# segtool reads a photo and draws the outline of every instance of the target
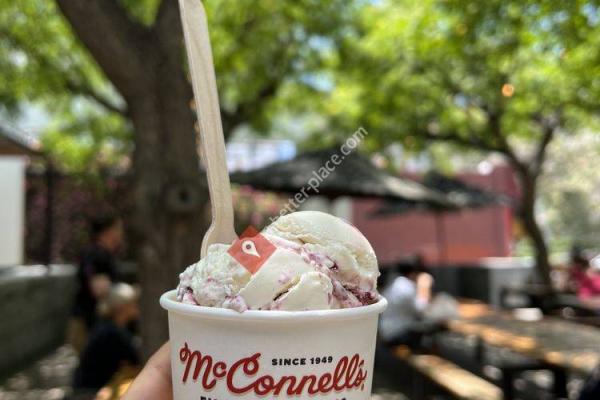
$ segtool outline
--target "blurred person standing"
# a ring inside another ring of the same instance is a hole
[[[380,335],[386,345],[393,346],[402,344],[412,347],[419,347],[423,333],[427,331],[428,325],[423,319],[424,314],[432,298],[433,277],[426,272],[422,257],[417,256],[414,262],[398,264],[394,269],[398,275],[381,294],[388,300],[388,307],[381,316],[380,327]]]
[[[134,343],[134,337],[127,328],[130,323],[137,320],[139,316],[138,297],[138,292],[133,286],[123,283],[116,283],[110,289],[108,295],[99,302],[98,308],[100,319],[91,333],[90,338],[82,353],[79,366],[75,372],[73,384],[76,399],[83,399],[95,393],[109,382],[117,372],[133,374],[139,370],[140,360],[139,352]]]
[[[97,303],[109,293],[111,286],[116,279],[116,255],[123,242],[123,225],[121,219],[115,216],[103,216],[93,219],[90,224],[92,243],[82,254],[77,276],[79,286],[74,305],[74,317],[71,323],[69,335],[71,344],[79,353],[86,341],[87,335],[93,328],[97,320]]]

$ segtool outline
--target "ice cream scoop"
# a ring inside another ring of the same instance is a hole
[[[380,299],[375,287],[379,273],[375,254],[369,242],[355,227],[339,218],[322,212],[304,211],[282,216],[263,231],[262,236],[275,246],[275,250],[258,270],[253,274],[228,253],[229,245],[216,244],[209,247],[207,256],[181,273],[178,291],[178,301],[204,306],[230,308],[241,312],[249,309],[258,310],[284,310],[291,311],[348,308],[371,304]]]

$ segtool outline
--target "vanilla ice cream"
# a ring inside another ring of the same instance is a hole
[[[348,308],[371,304],[378,301],[379,296],[376,290],[376,284],[379,273],[376,257],[370,243],[356,228],[341,219],[325,213],[313,211],[303,211],[282,216],[261,233],[276,249],[253,275],[228,253],[230,245],[216,244],[209,247],[207,256],[181,273],[177,297],[180,302],[204,306],[230,308],[241,312],[247,310],[279,310],[292,311]]]

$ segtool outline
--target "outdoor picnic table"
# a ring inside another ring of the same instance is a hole
[[[463,334],[476,336],[485,343],[496,346],[507,348],[521,354],[560,368],[585,375],[590,375],[600,362],[600,330],[596,328],[565,321],[561,319],[549,317],[536,321],[526,321],[517,319],[509,313],[490,312],[483,315],[471,318],[462,317],[448,322],[447,326],[450,331]]]

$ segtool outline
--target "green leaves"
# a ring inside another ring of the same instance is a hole
[[[595,109],[600,97],[600,36],[598,4],[584,1],[560,2],[545,0],[522,2],[460,0],[382,1],[303,0],[273,1],[206,0],[224,119],[230,129],[245,123],[264,133],[294,125],[286,122],[303,120],[302,127],[319,133],[311,143],[324,143],[323,129],[333,137],[341,137],[363,125],[369,130],[369,146],[380,146],[399,141],[418,150],[430,135],[452,134],[462,138],[474,138],[490,147],[498,146],[490,125],[491,117],[499,113],[502,134],[511,139],[535,141],[541,136],[541,121],[560,113],[562,129],[576,130],[595,119]],[[14,111],[27,102],[43,104],[53,117],[52,135],[71,135],[79,128],[108,130],[92,140],[117,141],[125,156],[131,147],[128,122],[121,114],[125,104],[72,33],[52,1],[37,0],[0,1],[0,75],[0,107]],[[151,29],[159,7],[159,0],[119,0],[130,19]],[[86,113],[74,112],[81,103],[86,103]]]
[[[224,109],[232,113],[242,111],[244,121],[253,124],[256,129],[267,130],[281,93],[285,99],[290,93],[282,93],[289,84],[293,84],[294,90],[302,93],[314,83],[314,79],[328,61],[349,21],[349,11],[353,2],[336,0],[324,2],[311,0],[287,1],[258,1],[217,0],[206,2],[221,99]],[[264,104],[244,105],[253,101]]]
[[[110,90],[103,87],[106,83],[93,61],[73,36],[68,26],[60,15],[53,2],[28,0],[16,2],[1,0],[0,5],[3,11],[0,17],[0,53],[4,62],[1,66],[2,75],[9,74],[12,79],[6,79],[0,89],[4,93],[9,93],[21,100],[44,100],[51,104],[55,104],[53,96],[68,93],[70,84],[89,87],[93,90],[99,90],[110,94]]]
[[[430,0],[418,2],[382,1],[366,5],[358,17],[361,33],[344,42],[339,65],[333,72],[336,82],[328,100],[336,106],[324,108],[333,122],[342,124],[345,130],[362,123],[377,136],[382,145],[393,141],[418,142],[431,135],[449,133],[465,138],[473,138],[492,147],[498,146],[490,123],[492,117],[499,116],[502,136],[537,141],[543,129],[541,121],[561,114],[561,126],[576,130],[595,117],[588,106],[598,103],[599,74],[592,73],[598,70],[600,29],[596,7],[589,2],[567,2],[537,1],[531,2]]]
[[[82,101],[75,101],[71,111],[57,116],[55,113],[55,122],[49,126],[42,138],[42,143],[45,149],[53,155],[55,159],[65,170],[86,175],[94,174],[108,168],[124,170],[128,167],[126,156],[132,151],[133,142],[130,128],[124,119],[119,114],[102,112],[95,107]]]
[[[207,10],[225,124],[229,131],[245,123],[260,133],[269,133],[274,121],[285,113],[296,116],[305,112],[313,101],[319,101],[322,93],[330,88],[332,79],[326,67],[334,64],[340,42],[351,32],[358,2],[343,0],[322,1],[318,0],[281,1],[277,0],[246,1],[232,0],[210,0],[204,2]],[[0,107],[17,112],[20,106],[30,103],[41,104],[53,118],[44,140],[64,167],[77,172],[93,171],[118,159],[125,160],[132,148],[130,127],[125,114],[126,104],[103,74],[62,17],[54,2],[45,0],[0,1],[0,76]],[[160,6],[160,0],[116,0],[132,23],[143,25],[149,34],[153,29]],[[96,159],[99,149],[110,152],[113,156]]]
[[[56,157],[58,164],[69,171],[92,172],[100,165],[105,165],[105,159],[97,156],[114,144],[119,150],[131,146],[124,143],[130,139],[123,136],[125,121],[120,114],[108,109],[106,105],[118,108],[124,107],[123,101],[106,80],[84,48],[79,43],[57,9],[53,1],[23,0],[19,2],[0,0],[0,75],[0,107],[7,108],[25,107],[29,104],[41,105],[53,118],[42,141]]]

